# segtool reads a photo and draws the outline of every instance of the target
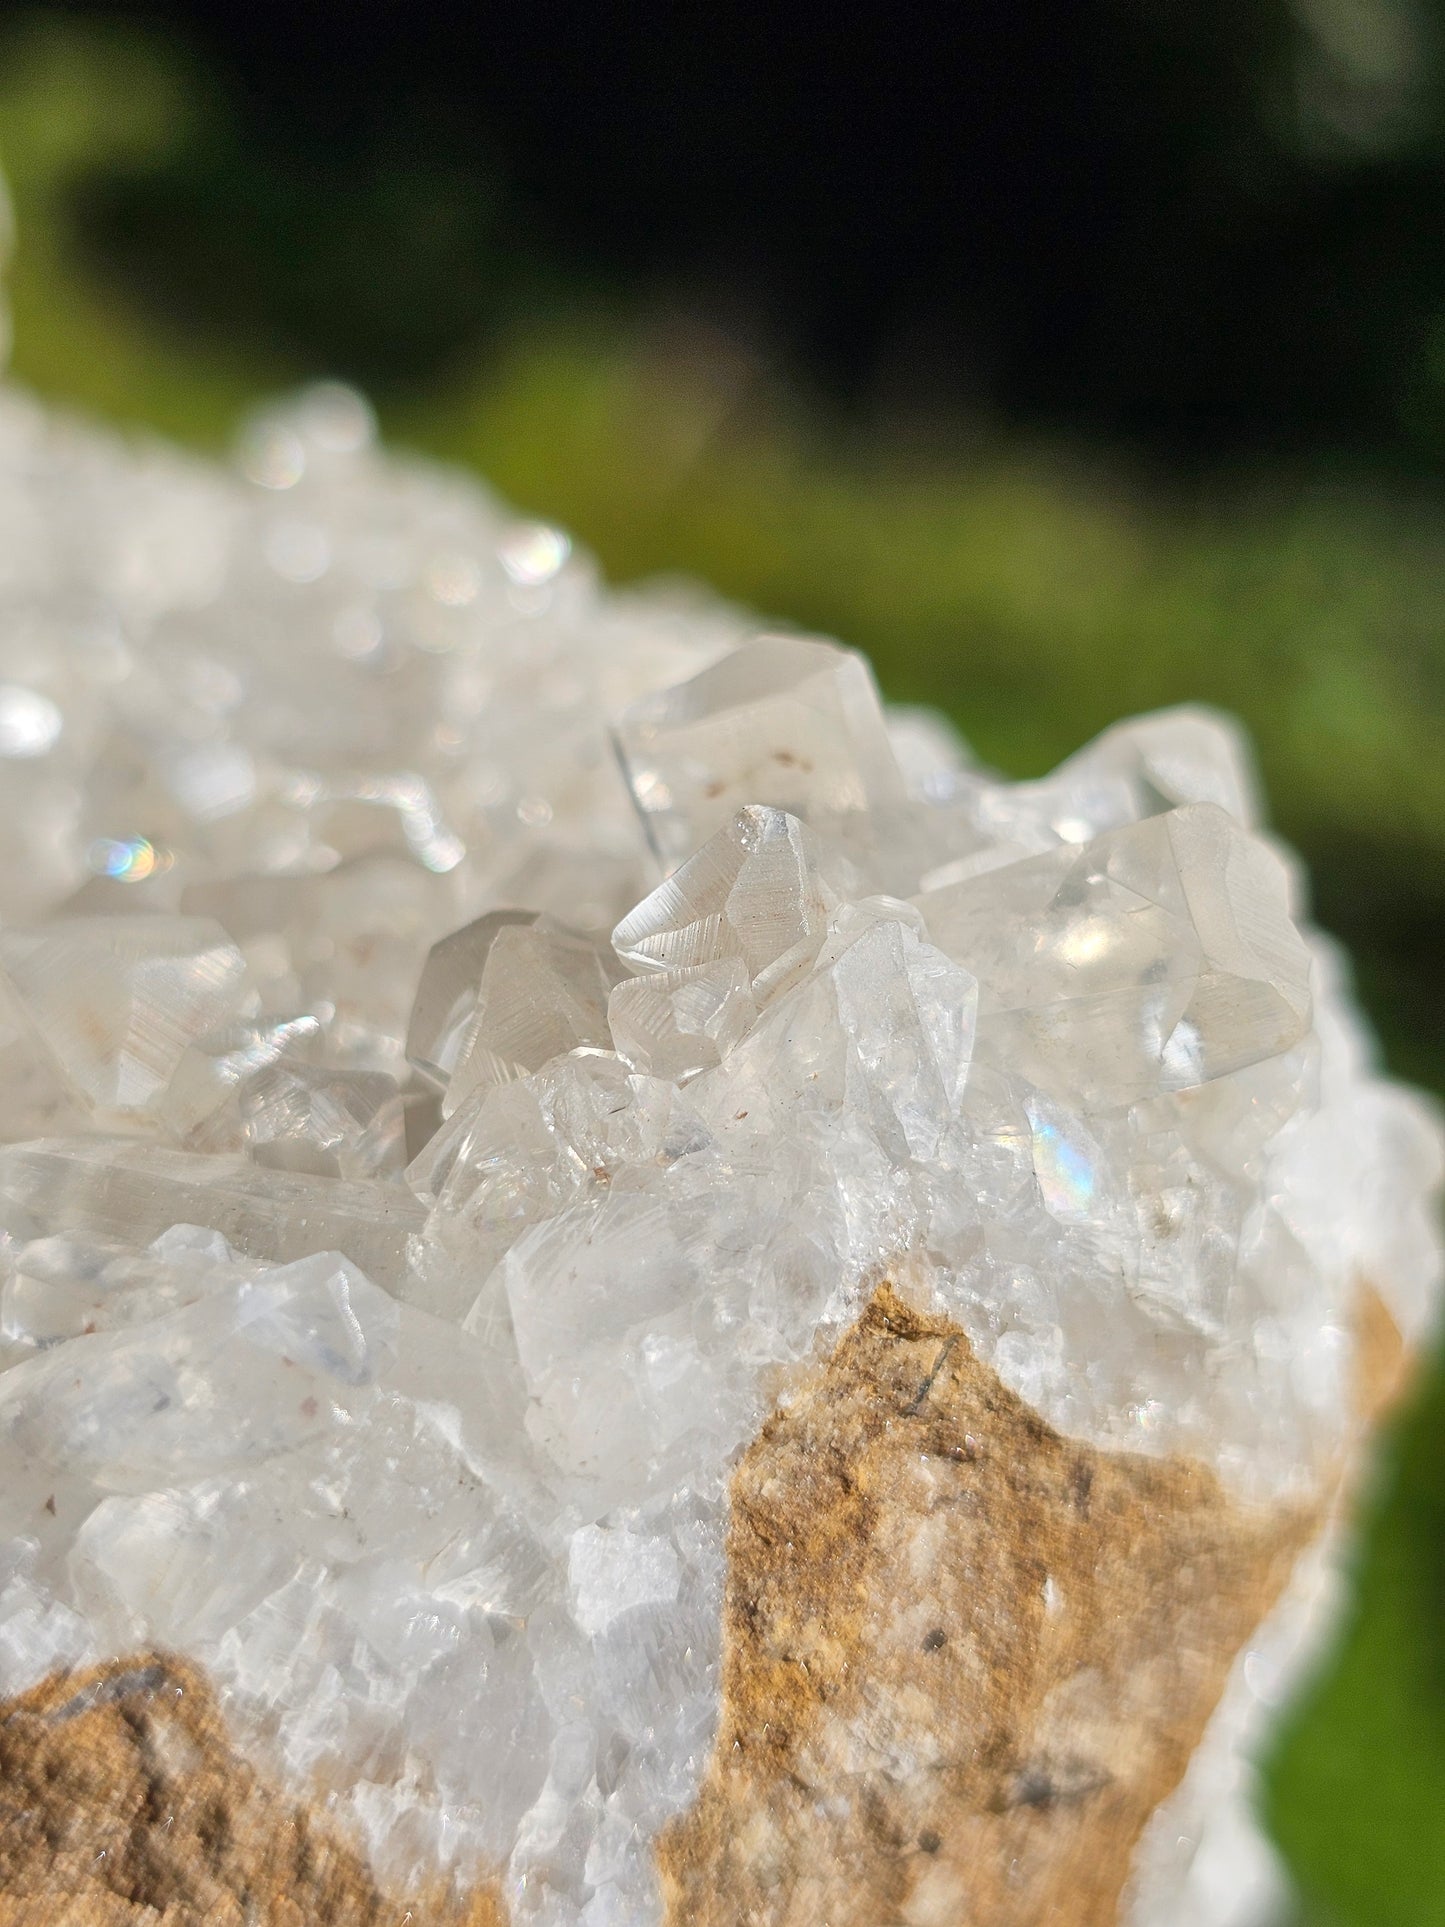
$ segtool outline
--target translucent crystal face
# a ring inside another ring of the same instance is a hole
[[[981,1037],[992,1061],[1091,1108],[1186,1089],[1287,1052],[1309,1029],[1310,955],[1289,918],[1287,877],[1279,862],[1215,804],[1181,808],[925,894],[915,900],[936,943],[979,978],[982,997]]]
[[[237,947],[218,924],[201,918],[70,918],[36,928],[0,931],[0,975],[23,1015],[70,1085],[99,1113],[143,1112],[156,1104],[189,1046],[241,1011],[247,995],[244,961]]]
[[[635,704],[618,723],[617,739],[634,797],[659,857],[668,869],[683,861],[738,810],[750,804],[771,804],[872,848],[878,819],[903,804],[903,787],[869,671],[862,659],[833,645],[784,635],[751,640],[683,684]]]
[[[317,1017],[307,1014],[286,1020],[256,1019],[214,1029],[186,1047],[158,1105],[158,1113],[177,1142],[184,1146],[195,1133],[208,1130],[219,1114],[231,1115],[255,1081],[283,1059],[290,1062],[311,1061],[318,1046],[322,1029]]]
[[[452,1076],[477,1011],[484,969],[492,942],[506,926],[532,927],[537,919],[533,912],[501,910],[492,912],[433,944],[423,967],[407,1030],[406,1047],[408,1060],[424,1080],[444,1091]]]
[[[447,1116],[472,1092],[543,1068],[549,1062],[578,1048],[608,1048],[607,1003],[615,972],[611,958],[594,941],[546,916],[503,924],[488,935],[477,985],[475,1003],[459,1037],[442,1107]]]
[[[322,1182],[282,1170],[267,1170],[243,1156],[186,1154],[146,1143],[100,1137],[67,1137],[6,1146],[0,1152],[0,1207],[12,1236],[57,1235],[76,1238],[75,1263],[85,1269],[87,1248],[144,1248],[175,1224],[204,1227],[221,1234],[241,1251],[281,1263],[317,1251],[340,1251],[386,1288],[395,1289],[408,1274],[410,1234],[420,1230],[423,1213],[401,1186]]]
[[[277,1062],[253,1074],[188,1139],[193,1149],[218,1152],[245,1151],[259,1164],[331,1177],[368,1178],[400,1173],[407,1162],[403,1100],[393,1080],[384,1074],[330,1070],[302,1063]]]
[[[1055,837],[1079,844],[1100,833],[1185,804],[1212,802],[1248,829],[1261,820],[1248,748],[1237,725],[1229,718],[1205,709],[1184,707],[1116,724],[1038,783],[1017,785],[1001,807],[1041,821]]]
[[[821,946],[829,910],[839,899],[823,880],[818,854],[803,824],[778,808],[746,807],[616,926],[611,941],[621,960],[637,968],[684,969],[738,958],[744,966],[744,980],[759,1003],[804,976]]]
[[[608,1026],[616,1050],[634,1069],[678,1082],[716,1063],[746,1034],[758,1012],[744,959],[734,956],[622,981],[612,989],[608,1005]]]
[[[381,457],[360,400],[328,386],[253,425],[234,476],[58,423],[0,390],[5,622],[0,628],[0,796],[15,825],[0,861],[0,1692],[65,1662],[160,1643],[210,1669],[240,1730],[303,1787],[324,1783],[390,1874],[503,1868],[515,1927],[629,1927],[658,1917],[651,1842],[694,1795],[716,1728],[728,1478],[773,1401],[846,1330],[880,1278],[962,1326],[979,1357],[1066,1435],[1147,1452],[1193,1454],[1250,1495],[1319,1494],[1349,1438],[1354,1307],[1367,1280],[1411,1339],[1436,1304],[1439,1135],[1421,1104],[1380,1080],[1328,944],[1298,926],[1288,862],[1258,836],[1248,757],[1225,719],[1185,710],[1119,724],[1040,782],[1013,785],[976,766],[940,718],[886,711],[861,658],[820,641],[757,636],[740,614],[676,596],[608,594],[559,531],[514,519],[467,480]]]

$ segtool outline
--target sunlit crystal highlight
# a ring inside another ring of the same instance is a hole
[[[513,516],[467,478],[385,456],[360,398],[327,384],[254,423],[230,472],[53,420],[17,392],[0,391],[7,623],[0,638],[0,793],[15,823],[0,861],[0,1521],[0,1691],[17,1692],[55,1667],[160,1646],[207,1670],[242,1743],[301,1795],[321,1787],[388,1881],[496,1879],[515,1927],[639,1927],[662,1918],[655,1843],[695,1800],[719,1726],[729,1487],[742,1458],[889,1280],[918,1317],[947,1321],[1042,1435],[1216,1473],[1231,1503],[1323,1510],[1353,1447],[1361,1304],[1418,1344],[1438,1306],[1440,1134],[1425,1104],[1382,1080],[1330,945],[1303,925],[1290,861],[1261,836],[1248,753],[1228,720],[1192,708],[1121,722],[1041,781],[1015,785],[976,764],[940,717],[886,709],[862,658],[821,640],[759,633],[744,615],[675,589],[610,593],[561,530]],[[1251,1636],[1183,1789],[1159,1810],[1135,1867],[1130,1927],[1231,1927],[1265,1856],[1242,1796],[1263,1698],[1280,1692],[1316,1594]],[[908,1715],[927,1738],[887,1754],[891,1786],[990,1736],[934,1730],[923,1666],[909,1690],[817,1749],[838,1788]],[[1081,1574],[1039,1571],[1030,1606],[1067,1630]],[[913,1536],[898,1587],[926,1590],[946,1507]],[[914,1651],[963,1650],[964,1630],[921,1619]],[[808,1623],[832,1637],[833,1600],[805,1602]],[[920,1452],[908,1476],[931,1493],[938,1466]]]
[[[1167,1089],[1184,1089],[1284,1053],[1307,1032],[1310,1004],[1308,952],[1290,920],[1287,877],[1280,863],[1216,805],[1189,805],[922,895],[916,900],[935,942],[978,975],[983,995],[983,1033],[995,1058],[1048,1088],[1074,1088],[1090,1103],[1119,1103]]]

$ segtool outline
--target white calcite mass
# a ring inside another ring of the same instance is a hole
[[[1128,1467],[1134,1493],[1186,1462],[1224,1508],[1323,1523],[1355,1447],[1365,1311],[1413,1348],[1437,1304],[1439,1133],[1423,1102],[1380,1079],[1337,953],[1307,925],[1297,870],[1258,825],[1247,752],[1228,719],[1190,709],[1119,724],[1043,781],[1011,785],[978,766],[938,719],[884,709],[863,658],[679,593],[609,592],[560,531],[515,517],[468,477],[380,453],[360,399],[324,386],[253,424],[233,471],[78,425],[0,389],[0,1135],[0,1692],[19,1695],[59,1669],[161,1650],[204,1670],[242,1752],[350,1828],[384,1881],[488,1882],[515,1927],[631,1927],[689,1916],[658,1844],[697,1802],[722,1722],[742,1719],[720,1668],[746,1657],[746,1572],[729,1568],[729,1483],[775,1407],[788,1415],[886,1280],[900,1345],[952,1333],[897,1421],[922,1424],[953,1345],[1046,1452]],[[1249,1818],[1247,1750],[1328,1593],[1321,1554],[1305,1553],[1279,1609],[1219,1647],[1210,1723],[1140,1810],[1106,1916],[1148,1927],[1240,1927],[1270,1901],[1269,1857]],[[964,1513],[906,1534],[909,1500],[880,1496],[908,1549],[863,1645],[913,1640],[910,1694],[843,1721],[807,1755],[820,1787],[938,1780],[941,1745],[983,1746],[928,1683],[929,1654],[997,1652],[968,1613],[924,1618]],[[1007,1769],[1019,1813],[1075,1812],[1125,1759],[1087,1665],[1069,1660],[1070,1748]],[[930,1820],[899,1865],[898,1920],[977,1923],[968,1848]],[[781,1871],[747,1920],[869,1922]],[[1086,1581],[1042,1538],[1031,1593],[1043,1623],[1068,1627]],[[934,1454],[950,1479],[988,1456],[974,1421]],[[1156,1674],[1134,1673],[1146,1726]]]

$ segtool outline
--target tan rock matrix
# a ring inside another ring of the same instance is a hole
[[[235,1753],[205,1678],[191,1664],[160,1654],[142,1654],[77,1673],[57,1675],[0,1708],[0,1920],[7,1927],[278,1927],[390,1927],[410,1920],[445,1927],[503,1927],[504,1914],[485,1890],[461,1901],[450,1895],[382,1896],[364,1858],[306,1803],[286,1798]]]
[[[381,452],[363,401],[328,385],[258,419],[224,468],[64,422],[0,385],[0,1558],[0,1921],[143,1927],[1029,1927],[1262,1927],[1281,1884],[1251,1811],[1251,1757],[1339,1595],[1332,1554],[1369,1415],[1438,1305],[1440,1132],[1426,1106],[1379,1076],[1338,955],[1307,922],[1296,863],[1263,829],[1246,748],[1227,719],[1192,708],[1120,723],[1038,782],[985,771],[939,717],[885,707],[861,657],[677,590],[610,593],[560,530],[515,517],[471,481]]]
[[[1303,1509],[1242,1507],[1198,1463],[1103,1451],[1063,1439],[980,1365],[956,1325],[911,1311],[885,1285],[809,1390],[766,1424],[733,1478],[721,1733],[699,1802],[664,1834],[660,1852],[672,1919],[702,1923],[910,1923],[910,1927],[1115,1923],[1134,1848],[1148,1817],[1181,1780],[1237,1653],[1275,1601],[1317,1520]]]

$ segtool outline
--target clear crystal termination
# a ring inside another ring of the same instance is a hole
[[[988,1411],[979,1372],[1006,1388],[1013,1431],[1217,1476],[1220,1505],[1322,1517],[1360,1430],[1354,1390],[1367,1302],[1409,1349],[1426,1337],[1438,1303],[1440,1132],[1424,1103],[1380,1078],[1337,951],[1307,924],[1294,860],[1260,829],[1247,751],[1227,718],[1192,708],[1120,723],[1041,781],[1013,784],[980,767],[938,717],[884,708],[862,658],[678,591],[609,593],[559,530],[515,518],[467,478],[381,453],[358,397],[323,386],[252,424],[233,472],[74,424],[0,389],[0,950],[5,1098],[0,1136],[0,1692],[19,1694],[58,1668],[158,1648],[205,1669],[241,1743],[299,1794],[322,1785],[386,1877],[495,1877],[515,1927],[637,1927],[664,1917],[657,1843],[695,1807],[720,1725],[729,1484],[775,1406],[831,1437],[799,1389],[844,1340],[883,1385],[893,1344],[933,1360],[939,1410]],[[1249,1747],[1330,1601],[1328,1529],[1237,1659],[1191,1769],[1133,1855],[1121,1918],[1143,1927],[1242,1927],[1269,1898],[1269,1856],[1248,1814]],[[963,1919],[936,1831],[910,1861],[910,1922]],[[1068,1764],[1017,1768],[1020,1811],[1097,1780]],[[839,1775],[872,1771],[885,1742],[865,1723],[833,1738]],[[932,1551],[896,1512],[900,1567],[926,1595]],[[1036,1610],[1068,1621],[1070,1576],[1042,1576]],[[954,1620],[908,1631],[928,1655],[966,1643]],[[914,1742],[892,1741],[891,1780],[934,1771]],[[1149,1470],[1107,1475],[1142,1508]],[[930,1377],[899,1418],[924,1425]]]

